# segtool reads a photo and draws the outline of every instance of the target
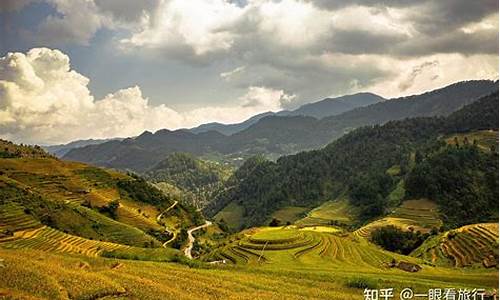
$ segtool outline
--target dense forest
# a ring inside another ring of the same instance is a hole
[[[201,160],[188,153],[174,153],[169,155],[162,161],[148,171],[144,173],[144,177],[150,181],[155,183],[160,189],[172,198],[184,203],[200,208],[204,207],[209,200],[223,187],[225,181],[229,178],[233,171],[233,167],[216,162]]]
[[[449,145],[438,153],[430,154],[416,165],[406,180],[406,191],[409,198],[427,198],[435,200],[438,204],[446,225],[452,229],[467,224],[498,220],[498,153],[494,152],[486,153],[471,142],[462,146]]]
[[[467,106],[447,117],[417,118],[389,122],[383,125],[368,126],[357,129],[321,149],[283,157],[274,162],[260,158],[247,161],[242,167],[243,177],[239,169],[229,181],[225,191],[209,206],[204,210],[210,217],[232,200],[244,208],[245,226],[261,224],[278,208],[291,205],[312,207],[336,197],[342,192],[348,189],[352,204],[361,208],[361,219],[367,219],[383,214],[388,207],[387,196],[401,178],[416,176],[423,160],[421,156],[423,152],[443,151],[444,143],[438,138],[459,131],[467,131],[489,129],[498,130],[498,92],[481,99],[477,102]],[[478,183],[480,188],[488,191],[483,194],[487,199],[482,204],[491,205],[491,187],[498,183],[498,178],[482,178]],[[488,161],[482,152],[475,161],[483,161],[487,166],[495,161]],[[400,171],[395,175],[388,175],[386,170],[395,166]],[[466,198],[454,199],[466,205]],[[433,168],[438,161],[428,161]],[[477,221],[485,220],[486,216],[479,216]],[[416,171],[411,171],[416,162]],[[437,202],[442,206],[449,203]],[[456,171],[458,177],[463,173]],[[485,172],[495,171],[482,169]],[[488,205],[484,210],[492,208]]]

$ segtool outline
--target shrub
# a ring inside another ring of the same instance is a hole
[[[275,218],[273,218],[271,222],[269,224],[270,227],[276,227],[280,226],[281,222],[279,219]]]
[[[377,283],[374,281],[367,278],[361,277],[355,277],[357,278],[352,278],[347,281],[346,286],[350,288],[369,289],[373,289],[377,288]]]
[[[404,231],[393,225],[382,227],[377,229],[372,233],[371,238],[372,242],[379,245],[383,248],[387,250],[404,254],[408,254],[422,244],[429,235],[427,234],[421,234],[418,230],[417,232],[411,231]]]

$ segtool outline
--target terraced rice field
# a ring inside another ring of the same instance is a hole
[[[0,241],[0,247],[10,249],[30,249],[55,252],[81,254],[88,256],[97,256],[103,251],[110,251],[118,249],[124,249],[128,246],[113,243],[90,240],[64,233],[46,226],[43,226],[35,229],[25,230],[20,230],[15,232],[12,238],[8,238]]]
[[[350,206],[348,200],[341,197],[335,200],[326,202],[322,205],[310,211],[305,218],[298,220],[295,224],[299,226],[313,226],[330,225],[335,222],[346,224],[352,224],[356,214],[355,209]]]
[[[127,260],[67,254],[79,253],[69,247],[65,249],[63,243],[41,243],[30,250],[25,245],[18,249],[7,249],[0,247],[0,257],[4,259],[5,267],[0,270],[0,294],[9,298],[27,298],[31,295],[46,299],[255,299],[363,299],[363,288],[353,286],[351,282],[360,280],[378,288],[394,288],[397,292],[408,287],[419,293],[435,287],[470,288],[484,288],[490,290],[497,287],[499,270],[482,268],[462,269],[425,265],[423,260],[384,251],[365,240],[348,234],[303,230],[296,228],[259,228],[247,231],[244,237],[225,247],[220,254],[220,259],[225,259],[227,263],[190,268],[178,264]],[[410,274],[402,270],[386,267],[392,259],[417,263],[423,267],[421,271]],[[41,236],[45,227],[31,234]],[[49,231],[43,234],[60,235]],[[97,255],[89,252],[81,254]],[[77,246],[77,242],[69,242]]]
[[[412,229],[416,231],[420,231],[423,233],[429,232],[433,227],[438,228],[443,224],[439,217],[437,206],[434,202],[424,199],[420,199],[418,200],[410,200],[404,201],[402,205],[393,210],[389,215],[381,219],[372,222],[358,229],[354,233],[357,237],[369,238],[374,230],[378,228],[390,225],[394,225],[404,230],[408,230]]]
[[[275,218],[279,220],[283,225],[289,223],[293,223],[303,217],[309,209],[309,208],[306,207],[288,206],[280,209],[273,213],[271,217],[268,221],[267,223],[271,222],[272,219]]]
[[[242,264],[255,262],[278,263],[287,262],[291,265],[303,266],[312,262],[327,264],[333,268],[344,268],[348,266],[363,266],[369,268],[382,268],[385,263],[389,263],[394,258],[402,258],[396,254],[384,251],[362,239],[357,238],[347,234],[335,234],[330,232],[306,230],[291,228],[262,228],[257,232],[224,248],[221,254],[221,259],[226,259],[233,263]]]
[[[12,233],[16,231],[38,228],[42,226],[39,221],[35,219],[30,215],[25,213],[24,209],[14,203],[7,202],[0,206],[0,233]]]
[[[83,184],[74,181],[74,180],[67,176],[59,174],[57,175],[45,173],[34,173],[22,171],[9,172],[9,177],[22,183],[28,185],[33,189],[42,194],[48,199],[62,201],[70,203],[82,204],[86,199],[86,193],[85,189],[82,189]]]
[[[121,174],[88,166],[83,164],[52,159],[0,159],[0,170],[3,174],[0,178],[0,190],[3,186],[11,190],[0,193],[0,198],[16,196],[20,199],[0,199],[6,202],[24,204],[27,200],[26,195],[33,196],[31,204],[36,205],[39,195],[43,195],[43,200],[53,207],[64,207],[64,209],[52,210],[52,218],[58,223],[55,227],[67,232],[87,238],[101,239],[112,242],[142,247],[153,239],[144,233],[150,230],[162,231],[162,227],[156,222],[156,215],[160,214],[154,206],[130,200],[126,198],[122,199],[119,191],[112,181],[125,176]],[[1,211],[15,216],[0,215],[0,232],[7,230],[11,232],[17,230],[15,221],[20,222],[26,222],[20,230],[31,227],[30,220],[34,219],[21,211],[15,212],[7,207]],[[116,221],[97,212],[98,208],[106,206],[112,201],[120,199]],[[9,229],[4,223],[12,223],[14,227]],[[154,244],[159,245],[158,241],[153,240]]]
[[[63,161],[51,159],[0,159],[0,170],[8,177],[27,187],[31,190],[40,194],[50,200],[76,204],[81,204],[87,201],[95,201],[100,204],[121,198],[118,191],[107,184],[104,178],[104,183],[97,184],[95,178],[92,180],[80,174],[88,169],[95,169],[84,164],[73,162]],[[101,179],[105,173],[109,180],[125,176],[111,171],[98,170]]]
[[[439,265],[451,265],[457,267],[465,267],[484,264],[490,267],[498,266],[498,223],[485,223],[481,224],[468,225],[442,234],[426,242],[412,253],[413,256],[425,259]]]

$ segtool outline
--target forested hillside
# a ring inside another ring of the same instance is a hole
[[[161,130],[155,133],[146,132],[137,137],[74,149],[65,155],[65,159],[81,161],[103,166],[142,172],[148,170],[164,158],[167,154],[175,152],[185,152],[200,156],[211,155],[219,160],[236,164],[253,155],[260,154],[273,159],[283,155],[292,154],[301,151],[319,148],[348,132],[361,126],[379,124],[411,117],[438,116],[445,116],[480,97],[498,89],[498,83],[486,80],[460,82],[441,89],[419,95],[388,100],[345,112],[339,115],[319,120],[313,117],[297,116],[267,116],[245,129],[230,136],[226,136],[216,131],[211,131],[195,134],[186,130],[169,131]]]
[[[51,158],[52,156],[44,151],[41,147],[37,146],[19,145],[13,143],[9,141],[0,139],[0,158]]]
[[[184,153],[174,153],[167,156],[167,158],[159,163],[148,171],[144,173],[145,178],[154,183],[163,191],[179,201],[202,209],[215,195],[232,173],[232,167],[214,162],[201,160],[196,158],[192,155]]]
[[[494,221],[498,219],[498,152],[484,153],[471,140],[470,144],[453,146],[449,146],[437,153],[426,153],[424,158],[418,161],[415,167],[409,175],[406,181],[406,193],[409,198],[423,198],[434,199],[439,204],[445,223],[448,227],[453,228],[468,224]]]
[[[481,99],[476,103],[467,106],[448,117],[416,118],[389,122],[385,124],[359,128],[335,141],[322,149],[283,157],[276,162],[259,159],[248,160],[242,168],[247,171],[245,176],[238,176],[238,170],[233,179],[229,181],[227,191],[204,211],[209,215],[213,215],[224,206],[233,201],[244,208],[245,226],[260,224],[266,220],[271,213],[281,207],[290,205],[314,207],[325,201],[336,198],[340,193],[348,189],[352,205],[361,208],[360,221],[383,214],[390,204],[387,197],[400,180],[405,179],[411,170],[411,176],[417,176],[423,160],[422,153],[439,153],[444,156],[453,151],[476,153],[469,164],[482,162],[477,167],[462,173],[455,169],[456,176],[460,177],[478,171],[489,174],[495,171],[496,164],[493,155],[481,153],[471,145],[472,149],[449,150],[442,138],[461,129],[469,131],[487,129],[498,130],[498,92]],[[485,174],[462,179],[466,181],[473,180],[475,189],[481,192],[481,204],[488,205],[488,209],[495,209],[493,200],[498,198],[491,188],[498,184],[498,179]],[[462,211],[473,207],[469,200],[454,195],[453,200],[461,203]],[[433,162],[429,156],[429,166],[439,170],[435,164],[441,161],[438,155]],[[490,216],[479,215],[475,221],[489,221],[495,213]],[[450,215],[447,222],[456,222],[459,215]],[[437,196],[429,193],[411,196]],[[437,204],[444,206],[450,204],[443,200]],[[387,171],[396,168],[395,175]],[[445,177],[441,180],[454,180]],[[417,167],[412,171],[416,162]]]

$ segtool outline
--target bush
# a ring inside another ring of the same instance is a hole
[[[281,222],[279,219],[275,218],[273,218],[271,222],[269,224],[270,227],[276,227],[280,226]]]
[[[404,231],[393,225],[383,227],[379,228],[374,231],[371,236],[371,240],[376,244],[389,251],[405,254],[405,255],[411,253],[415,249],[421,245],[430,234],[421,234],[420,231],[415,232],[413,231]]]
[[[352,278],[347,281],[346,286],[350,288],[369,289],[373,289],[377,288],[377,283],[374,281],[370,279],[362,277],[355,277],[357,278]]]
[[[110,202],[109,202],[107,206],[100,207],[99,210],[102,213],[107,213],[112,219],[116,219],[118,215],[118,209],[120,205],[119,201],[118,200],[114,200]]]

